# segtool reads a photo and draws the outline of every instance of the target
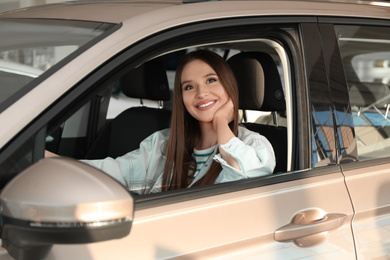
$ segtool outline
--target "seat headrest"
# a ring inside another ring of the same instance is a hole
[[[277,111],[284,111],[286,108],[283,89],[279,73],[275,62],[269,54],[260,52],[243,52],[238,54],[237,54],[228,59],[228,63],[235,74],[239,90],[239,98],[240,108],[246,110]]]
[[[170,94],[168,81],[165,68],[163,61],[159,58],[155,58],[131,70],[119,80],[121,91],[127,96],[133,98],[146,99],[162,101],[168,101],[170,98]]]

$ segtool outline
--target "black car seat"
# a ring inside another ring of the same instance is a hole
[[[246,110],[269,111],[275,113],[280,112],[284,112],[286,108],[283,89],[279,73],[275,62],[269,54],[260,52],[242,52],[229,58],[228,62],[236,77],[239,90],[239,101],[240,109]],[[259,133],[267,138],[273,147],[276,159],[276,165],[274,173],[287,171],[287,128],[283,126],[252,123],[244,122],[243,125],[248,129]]]
[[[87,159],[100,159],[108,157],[116,158],[138,148],[141,141],[156,131],[170,127],[171,110],[163,108],[153,108],[143,106],[141,101],[141,106],[128,108],[108,123],[106,127],[101,132],[93,143],[85,157]],[[161,59],[157,58],[147,62],[133,69],[119,79],[120,89],[127,96],[132,98],[145,99],[160,101],[170,101],[170,92],[165,67]]]

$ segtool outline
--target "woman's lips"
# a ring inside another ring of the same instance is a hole
[[[195,107],[199,110],[204,111],[202,110],[207,110],[214,106],[216,102],[216,100],[206,100],[208,101],[203,101],[196,104]]]

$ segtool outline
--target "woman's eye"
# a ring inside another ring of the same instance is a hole
[[[195,88],[191,85],[186,85],[185,87],[184,85],[184,90],[189,90]]]
[[[212,83],[217,81],[217,79],[215,78],[209,78],[206,83]]]

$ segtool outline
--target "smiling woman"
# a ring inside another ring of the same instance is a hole
[[[115,159],[109,158],[98,160],[82,160],[84,162],[101,169],[117,179],[130,190],[140,194],[144,194],[190,187],[194,186],[225,182],[271,174],[275,166],[275,158],[272,146],[267,139],[259,134],[238,126],[238,94],[237,85],[234,75],[226,61],[211,51],[199,50],[188,54],[183,58],[176,71],[172,117],[170,129],[158,131],[148,137],[140,144],[140,148]]]

